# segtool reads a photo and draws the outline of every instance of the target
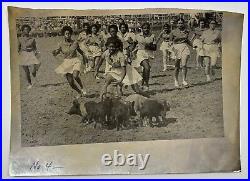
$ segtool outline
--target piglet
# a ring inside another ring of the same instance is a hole
[[[154,126],[152,122],[152,118],[155,117],[156,120],[159,124],[159,118],[162,119],[164,119],[166,116],[166,112],[170,110],[170,105],[165,101],[162,103],[156,100],[149,99],[145,100],[141,108],[140,109],[140,115],[141,119],[147,118],[149,119],[149,123],[152,128]]]

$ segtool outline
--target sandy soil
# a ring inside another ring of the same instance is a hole
[[[221,69],[216,69],[216,80],[209,84],[205,83],[206,78],[203,69],[197,70],[194,68],[194,61],[192,57],[188,64],[189,68],[188,73],[188,80],[191,84],[189,88],[174,89],[173,80],[173,69],[166,72],[161,72],[162,66],[162,55],[160,51],[156,51],[156,57],[152,64],[152,72],[150,82],[150,96],[159,100],[166,100],[171,104],[171,109],[168,113],[166,125],[159,127],[142,127],[118,131],[115,129],[111,130],[101,129],[94,129],[92,125],[85,127],[81,122],[81,117],[76,115],[69,115],[66,113],[69,109],[76,93],[71,90],[64,77],[56,74],[54,70],[61,62],[60,58],[56,59],[50,53],[56,46],[57,42],[60,37],[44,39],[46,38],[37,39],[38,48],[41,53],[41,60],[42,64],[39,71],[33,88],[29,90],[25,89],[27,85],[24,72],[21,68],[21,107],[22,111],[21,132],[22,146],[40,146],[70,144],[95,143],[130,141],[163,140],[172,139],[206,138],[204,137],[223,137],[223,130],[222,87],[221,74]],[[102,87],[104,80],[95,80],[92,73],[81,74],[81,78],[88,88],[89,92],[88,98],[83,97],[79,100],[83,103],[90,100],[99,100],[99,92]],[[132,93],[131,87],[123,91],[127,95]],[[222,62],[218,62],[219,67]]]

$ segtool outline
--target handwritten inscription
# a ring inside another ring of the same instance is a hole
[[[38,160],[38,161],[33,162],[31,166],[30,165],[30,170],[32,171],[36,171],[44,169],[48,170],[46,171],[57,169],[63,168],[64,167],[53,165],[55,164],[51,161],[42,163]]]

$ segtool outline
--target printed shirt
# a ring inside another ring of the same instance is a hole
[[[189,31],[187,30],[183,30],[183,31],[177,28],[177,29],[172,30],[170,34],[170,40],[174,42],[175,44],[186,43],[188,41]]]
[[[117,35],[122,42],[123,44],[123,49],[129,48],[128,47],[131,43],[135,41],[135,34],[130,32],[125,32],[127,33],[123,34],[120,32],[119,31]]]
[[[105,43],[110,36],[110,34],[103,31],[101,31],[100,34],[103,38],[103,39]]]
[[[121,43],[121,47],[118,47],[120,51],[121,50],[122,51],[124,47],[124,44],[121,38],[117,35],[115,38],[117,38],[120,43]],[[109,33],[105,42],[105,45],[110,37],[111,39],[111,36]],[[107,48],[107,47],[106,46],[106,48]]]
[[[27,52],[35,51],[37,49],[36,46],[36,42],[34,38],[30,37],[20,37],[18,40],[18,50],[21,51],[29,51]]]
[[[200,37],[205,30],[208,30],[206,28],[202,28],[199,27],[195,28],[195,29],[194,33],[198,36],[196,37]]]
[[[89,34],[86,40],[86,44],[88,45],[97,46],[101,48],[103,45],[104,41],[102,35],[98,34],[97,35],[91,34]]]
[[[121,51],[119,51],[116,53],[112,55],[111,56],[109,50],[106,50],[102,55],[102,59],[104,59],[110,68],[111,70],[113,65],[113,64],[120,65],[120,68],[126,66],[126,59],[124,55]]]
[[[69,59],[77,57],[77,50],[79,46],[77,41],[72,40],[69,42],[67,42],[64,40],[62,41],[58,44],[58,50],[60,50],[62,54],[63,54],[65,59]]]
[[[163,40],[164,41],[168,42],[170,38],[170,35],[168,33],[164,32],[163,32],[161,36],[161,37]]]
[[[155,35],[150,33],[148,36],[144,36],[142,32],[138,34],[135,36],[135,41],[139,42],[138,43],[137,46],[138,50],[145,50],[145,46],[146,44],[150,44],[151,43],[156,44],[156,42]]]
[[[201,36],[200,39],[206,44],[216,44],[220,42],[221,40],[221,32],[218,30],[213,30],[209,29],[205,31],[204,31]]]

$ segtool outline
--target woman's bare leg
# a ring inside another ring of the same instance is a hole
[[[27,82],[28,81],[30,87],[32,85],[30,73],[29,67],[27,66],[22,66],[25,72],[26,78]]]
[[[174,76],[175,86],[178,87],[179,87],[178,77],[179,77],[180,63],[180,59],[177,59],[175,63],[175,67]]]
[[[81,80],[79,76],[80,72],[78,71],[74,71],[73,74],[73,76],[76,81],[80,87],[81,88],[81,92],[82,94],[86,94],[86,86],[85,85]]]
[[[40,64],[36,64],[33,66],[33,70],[32,73],[33,77],[36,77],[37,72],[39,69],[41,65],[41,62]]]
[[[73,89],[79,93],[80,95],[81,93],[81,91],[77,86],[74,81],[74,79],[73,74],[67,73],[66,76],[66,78],[68,82],[72,89]]]
[[[163,71],[166,71],[167,69],[167,62],[166,64],[167,58],[167,50],[163,50],[163,60],[162,58],[163,64]]]
[[[189,56],[187,55],[185,56],[183,56],[181,60],[182,74],[182,81],[183,79],[182,83],[184,86],[188,85],[187,80],[187,63]]]
[[[207,80],[207,82],[210,82],[211,80],[211,76],[210,78],[211,72],[211,68],[210,70],[211,66],[211,62],[209,57],[204,57],[205,69],[205,73]]]

